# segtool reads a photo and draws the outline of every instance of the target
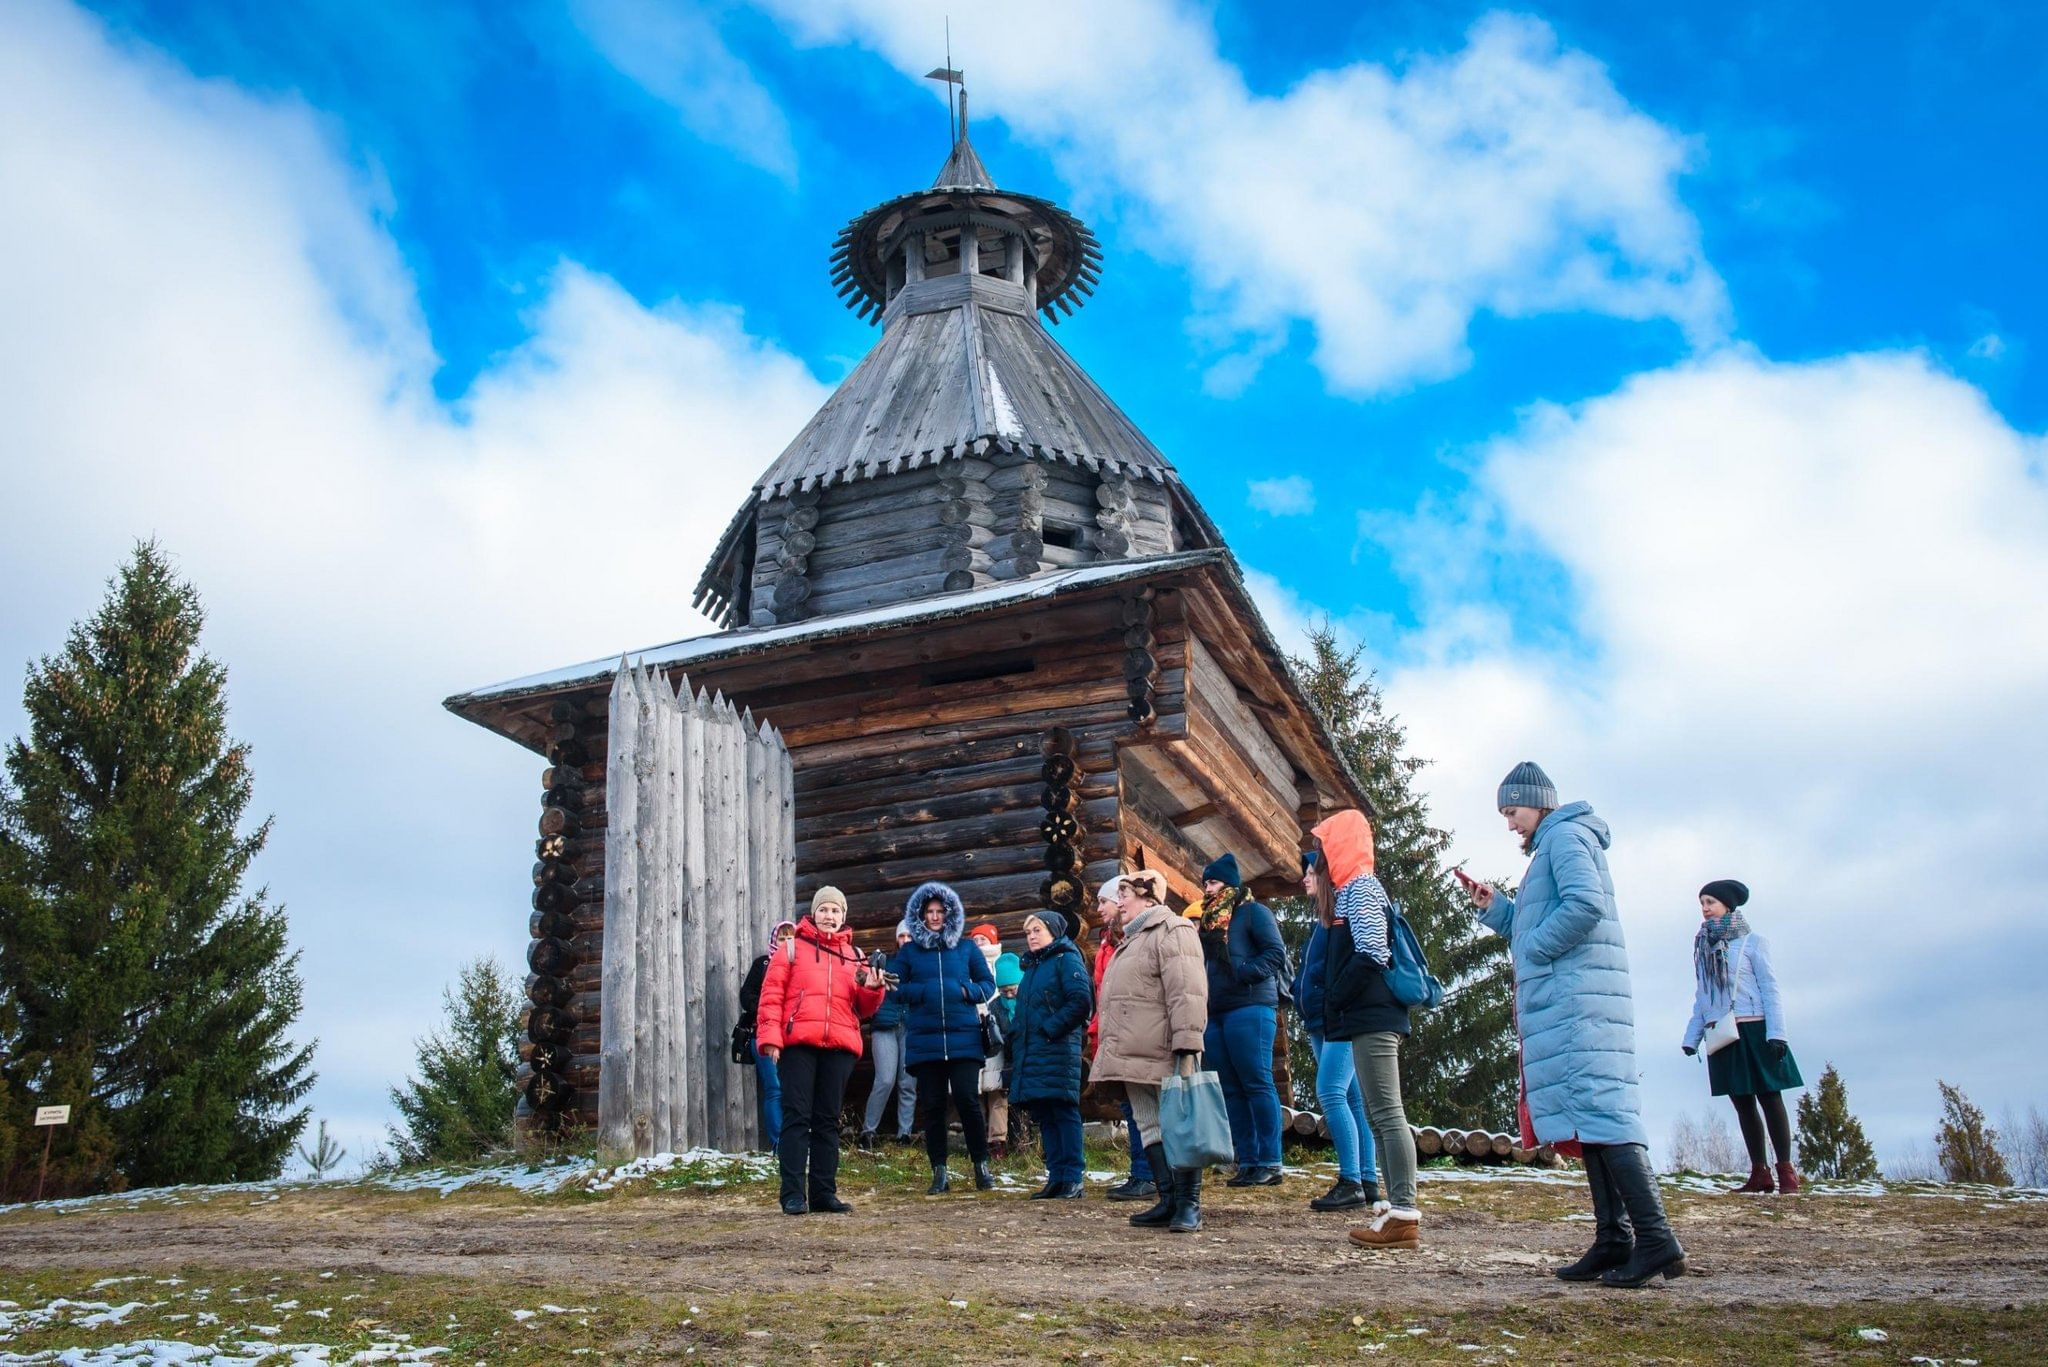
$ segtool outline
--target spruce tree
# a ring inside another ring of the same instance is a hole
[[[1828,1062],[1816,1086],[1802,1095],[1797,1106],[1797,1148],[1800,1166],[1807,1176],[1852,1181],[1875,1179],[1879,1174],[1879,1166],[1859,1120],[1849,1111],[1845,1087],[1834,1065]]]
[[[390,1139],[400,1163],[460,1162],[510,1144],[516,1099],[517,1038],[523,1005],[515,986],[496,961],[484,956],[462,967],[454,987],[444,990],[444,1026],[417,1044],[417,1076],[390,1093],[404,1126],[390,1128]]]
[[[1943,1104],[1943,1120],[1937,1135],[1938,1158],[1947,1181],[1955,1183],[1979,1183],[1997,1186],[2011,1186],[2012,1181],[2003,1156],[1998,1148],[1998,1132],[1989,1128],[1981,1110],[1957,1087],[1937,1081]]]
[[[248,748],[227,737],[225,672],[198,649],[204,611],[154,542],[139,544],[95,616],[73,628],[62,651],[31,668],[25,693],[29,735],[10,744],[0,785],[0,1028],[15,1149],[10,1187],[18,1192],[41,1147],[20,1140],[35,1105],[70,1104],[73,1123],[58,1132],[52,1163],[52,1190],[255,1179],[276,1175],[304,1123],[311,1051],[287,1038],[301,1005],[301,985],[283,911],[241,885],[269,832],[268,820],[241,829],[252,787]]]
[[[1309,658],[1292,661],[1298,680],[1337,741],[1339,750],[1371,802],[1378,878],[1403,909],[1448,997],[1441,1009],[1416,1012],[1400,1059],[1405,1102],[1413,1124],[1513,1129],[1517,1108],[1518,1051],[1513,1027],[1511,966],[1506,944],[1481,928],[1448,873],[1449,833],[1433,825],[1413,779],[1428,761],[1406,754],[1406,734],[1397,717],[1388,714],[1374,675],[1360,672],[1361,650],[1343,651],[1327,623],[1309,631]]]

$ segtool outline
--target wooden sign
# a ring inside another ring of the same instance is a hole
[[[68,1124],[71,1107],[68,1105],[39,1107],[35,1114],[34,1125],[38,1127],[64,1125]]]

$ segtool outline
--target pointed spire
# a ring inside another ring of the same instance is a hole
[[[973,148],[969,138],[967,116],[967,93],[963,84],[958,93],[959,117],[957,138],[949,156],[933,183],[933,189],[956,188],[996,190],[992,177]]]

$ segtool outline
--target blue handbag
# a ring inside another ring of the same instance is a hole
[[[1197,1072],[1186,1076],[1175,1071],[1161,1083],[1159,1098],[1161,1140],[1169,1166],[1178,1169],[1199,1169],[1230,1160],[1234,1152],[1220,1077],[1214,1072]]]

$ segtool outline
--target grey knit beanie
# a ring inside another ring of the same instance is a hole
[[[1530,761],[1525,761],[1514,768],[1501,784],[1498,793],[1496,807],[1501,810],[1511,807],[1524,807],[1536,809],[1556,809],[1560,804],[1555,785],[1538,765]]]

